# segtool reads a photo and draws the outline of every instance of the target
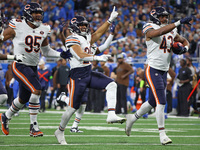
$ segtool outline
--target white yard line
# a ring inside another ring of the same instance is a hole
[[[81,143],[79,144],[69,144],[65,145],[55,144],[16,144],[4,145],[0,145],[2,147],[8,147],[13,146],[11,147],[26,146],[55,146],[53,145],[58,146],[80,146],[78,145],[83,146],[91,146],[89,145],[93,146],[93,145],[97,146],[100,145],[98,146],[105,145],[110,145],[114,146],[119,145],[124,145],[126,146],[131,145],[135,146],[133,145],[137,146],[148,145],[160,145],[162,144],[150,143],[152,144],[148,143],[149,144],[141,143],[84,143],[86,144]],[[200,146],[200,144],[169,144],[172,146]]]
[[[80,133],[75,134],[77,133],[73,134],[75,135],[65,135],[65,137],[116,137],[131,138],[129,137],[134,138],[139,138],[137,137],[143,138],[156,137],[160,137],[157,135],[132,135],[128,136],[124,135],[80,135]],[[168,135],[169,137],[174,138],[199,138],[200,136],[200,135],[193,136],[181,135],[180,136],[176,135]],[[28,135],[14,135],[11,134],[6,136],[7,137],[11,136],[14,137],[30,137],[30,135],[26,134]],[[42,137],[55,137],[55,135],[45,135]],[[0,135],[0,137],[5,137],[5,135]]]
[[[179,118],[185,119],[183,118],[192,119],[200,119],[199,117],[190,116],[188,117],[172,116],[169,116],[168,114],[168,118],[176,118],[174,119]],[[46,114],[63,114],[63,113],[65,110],[61,111],[45,111]],[[94,115],[98,115],[96,116],[101,115],[106,115],[107,117],[107,113],[99,113],[85,112],[85,114],[91,115],[89,114]],[[29,111],[27,110],[21,110],[18,112],[24,112],[29,113]],[[0,112],[4,112],[8,110],[6,109],[0,109]],[[150,118],[154,118],[156,117],[150,116],[148,117]],[[124,115],[120,115],[118,116],[122,116]]]

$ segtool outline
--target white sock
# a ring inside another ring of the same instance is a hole
[[[73,108],[69,106],[67,106],[66,110],[63,114],[61,120],[59,128],[60,131],[64,131],[66,127],[66,126],[68,123],[72,115],[75,113],[76,109]]]
[[[0,94],[0,105],[5,103],[6,102],[8,98],[7,94]]]
[[[117,89],[117,85],[114,81],[110,83],[106,86],[105,90],[106,89],[107,90],[106,94],[106,98],[107,102],[108,111],[115,111],[116,105],[116,101]]]
[[[37,116],[40,106],[39,100],[40,96],[41,95],[31,94],[31,96],[29,100],[29,107],[30,119],[30,123],[33,124],[35,122],[37,122]]]
[[[160,135],[165,135],[165,127],[164,123],[165,119],[164,114],[165,105],[159,104],[158,104],[156,108],[156,118],[159,131]]]
[[[22,108],[25,104],[21,104],[19,101],[19,97],[18,97],[14,99],[11,106],[10,107],[6,112],[5,114],[8,119],[11,119],[12,116]]]
[[[139,118],[148,112],[153,108],[149,103],[148,101],[147,101],[143,103],[140,108],[136,113],[137,114]],[[137,116],[136,115],[136,117],[137,117]]]
[[[76,111],[76,115],[75,120],[73,123],[72,128],[77,128],[79,123],[80,123],[80,119],[81,120],[86,108],[86,104],[81,104],[80,108]]]

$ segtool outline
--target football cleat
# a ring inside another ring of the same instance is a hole
[[[108,114],[107,120],[106,120],[108,124],[118,123],[122,123],[121,124],[125,122],[126,120],[126,118],[122,118],[120,117],[115,114]]]
[[[70,131],[72,133],[83,133],[83,131],[79,130],[78,127],[76,128],[71,128]]]
[[[126,120],[127,118],[126,125],[125,132],[127,136],[130,136],[131,134],[131,129],[134,122],[133,114],[130,114],[126,115]]]
[[[3,133],[3,134],[8,135],[9,133],[9,127],[8,126],[10,119],[8,119],[5,115],[5,113],[1,113],[0,115],[1,125],[2,126],[1,129]]]
[[[37,130],[33,127],[38,124],[35,122],[34,121],[34,126],[32,123],[30,126],[30,136],[36,137],[43,136],[43,131],[42,133],[39,129]]]
[[[66,140],[65,142],[64,131],[59,131],[61,130],[57,129],[54,134],[55,134],[55,136],[60,144],[63,145],[67,145],[67,144]]]
[[[162,145],[166,145],[172,143],[172,140],[167,136],[162,136],[164,137],[160,137],[160,141]]]

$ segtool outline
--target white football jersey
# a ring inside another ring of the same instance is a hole
[[[69,48],[74,45],[79,45],[85,53],[93,55],[96,53],[96,49],[90,47],[92,46],[90,45],[91,39],[91,34],[88,34],[86,37],[86,38],[77,34],[73,33],[73,34],[67,37],[65,43],[66,47]],[[71,69],[80,67],[84,67],[92,64],[90,62],[82,61],[79,60],[74,57],[72,57],[70,61],[70,67]]]
[[[164,71],[168,71],[170,62],[171,60],[172,52],[171,47],[173,43],[175,37],[177,33],[177,29],[175,27],[175,29],[168,33],[160,36],[159,37],[155,37],[148,41],[146,41],[147,49],[147,61],[149,66],[156,69]],[[153,23],[146,23],[143,27],[143,33],[146,34],[148,30],[154,29],[158,29],[162,27]]]
[[[9,26],[15,30],[15,36],[13,40],[14,50],[14,54],[16,55],[20,54],[24,54],[26,58],[23,62],[18,62],[29,66],[37,66],[39,62],[40,52],[41,45],[43,41],[48,35],[51,32],[50,27],[49,25],[42,24],[37,28],[34,29],[29,26],[26,22],[25,20],[17,19],[13,19],[9,22]]]

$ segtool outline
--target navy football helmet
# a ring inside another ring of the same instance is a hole
[[[89,30],[90,26],[88,22],[85,17],[81,16],[74,16],[76,17],[72,18],[69,24],[69,30],[70,28],[71,32],[76,33],[80,35],[85,36],[85,35],[89,34],[90,30],[90,28]],[[84,26],[84,25],[86,26],[86,30],[84,31],[80,31],[82,30],[78,27],[80,26]]]
[[[27,3],[29,4],[25,5],[23,12],[23,16],[25,19],[25,20],[30,22],[36,26],[38,27],[42,22],[43,18],[44,12],[40,4],[36,3]],[[38,15],[36,18],[33,18],[32,13],[39,13],[41,14],[40,18]],[[36,21],[36,20],[40,20],[41,21]]]
[[[168,16],[169,18],[169,14],[164,7],[159,6],[151,10],[150,15],[150,20],[154,23],[158,25],[161,25],[161,23],[159,19],[160,16]]]

